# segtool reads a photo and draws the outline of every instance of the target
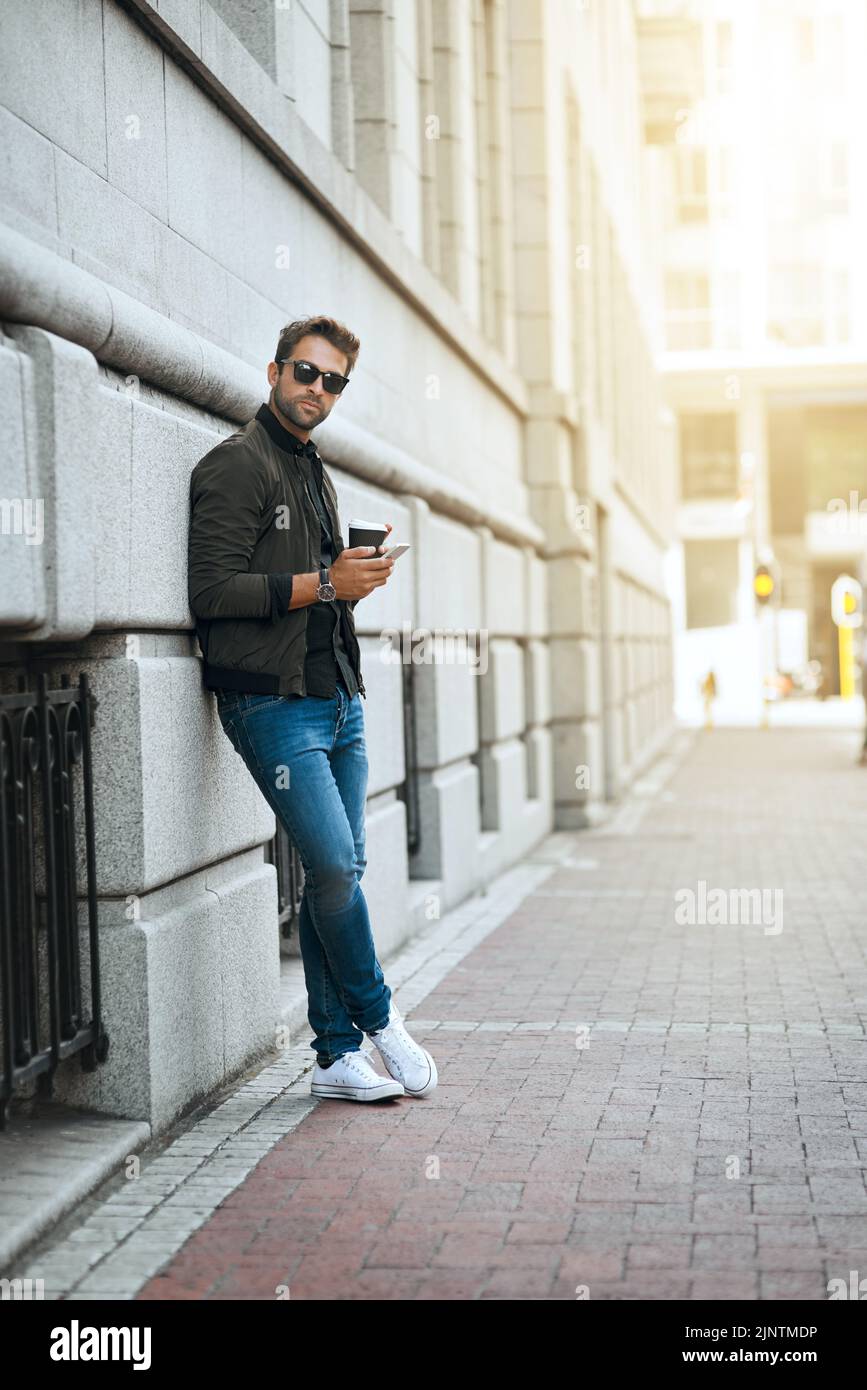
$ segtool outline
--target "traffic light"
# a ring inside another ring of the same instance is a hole
[[[838,629],[839,673],[841,698],[853,698],[856,686],[856,667],[853,630],[863,624],[862,597],[862,587],[858,580],[849,575],[843,574],[836,579],[831,588],[831,606],[832,618]]]
[[[768,566],[761,564],[756,567],[754,579],[754,592],[757,602],[761,605],[767,604],[773,596],[775,585],[774,578]]]
[[[844,574],[837,578],[831,588],[831,601],[832,619],[839,628],[853,628],[860,627],[863,621],[862,600],[862,586],[855,578]]]

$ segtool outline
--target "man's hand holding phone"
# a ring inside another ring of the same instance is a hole
[[[331,581],[335,588],[337,599],[357,600],[367,596],[376,588],[386,583],[394,567],[395,559],[381,553],[386,548],[382,545],[378,547],[360,546],[344,549],[329,570]],[[392,524],[387,524],[386,536],[392,529]]]

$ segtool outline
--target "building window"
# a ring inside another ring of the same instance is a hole
[[[830,321],[829,325],[831,340],[837,343],[847,343],[850,339],[849,296],[849,275],[846,269],[830,271]]]
[[[837,140],[830,142],[820,166],[820,173],[822,193],[826,212],[847,214],[849,206],[849,187],[848,152],[844,142]]]
[[[843,99],[846,83],[846,40],[841,13],[814,17],[800,16],[795,21],[795,56],[802,67],[801,82],[808,81],[813,91],[833,92],[837,100]]]
[[[711,344],[711,331],[709,283],[707,274],[677,271],[666,274],[666,306],[667,348],[673,351],[709,348]]]
[[[679,419],[681,470],[681,493],[683,500],[691,500],[721,498],[733,499],[737,496],[738,476],[737,423],[733,412],[682,414]]]
[[[507,336],[507,318],[510,308],[507,298],[509,217],[506,151],[508,134],[505,45],[502,13],[492,0],[475,0],[474,17],[477,196],[479,233],[478,268],[480,287],[480,326],[486,338],[508,354],[512,348]]]
[[[818,61],[821,69],[821,80],[823,84],[832,83],[831,89],[839,100],[844,98],[846,70],[846,42],[844,32],[842,14],[823,16],[819,21],[816,33],[816,41]]]
[[[220,18],[233,32],[250,54],[275,82],[278,78],[276,58],[276,47],[277,43],[275,7],[272,0],[246,0],[246,4],[238,5],[235,0],[208,0],[211,6]]]
[[[823,292],[821,268],[817,265],[772,266],[768,276],[769,294],[767,333],[769,340],[790,347],[801,347],[821,344],[825,339],[823,320]]]
[[[714,149],[713,158],[714,185],[713,190],[716,215],[722,218],[731,218],[734,208],[734,172],[735,168],[733,146],[729,144],[721,144]]]
[[[686,540],[684,546],[687,608],[686,625],[688,629],[726,626],[736,621],[739,571],[739,544],[737,540]]]
[[[718,96],[731,95],[735,89],[733,26],[732,21],[723,21],[715,25],[715,58],[716,92]]]
[[[827,513],[830,500],[835,498],[850,503],[852,492],[859,501],[867,496],[867,406],[850,405],[808,407],[803,418],[801,434],[805,459],[806,490],[805,509]],[[857,523],[852,532],[857,534]]]
[[[769,340],[792,348],[849,342],[851,336],[850,303],[851,290],[848,270],[826,264],[773,267],[769,275],[769,307],[767,333]]]
[[[722,270],[714,278],[715,304],[714,320],[715,332],[715,346],[724,350],[738,350],[741,346],[741,278],[739,272],[731,270]]]
[[[685,143],[676,146],[675,154],[677,193],[677,217],[680,222],[706,222],[708,218],[707,165],[707,151],[703,148]]]

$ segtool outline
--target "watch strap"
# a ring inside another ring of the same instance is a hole
[[[319,591],[326,586],[334,588],[330,578],[327,566],[320,565],[319,574],[320,581],[317,591],[317,598],[323,602],[330,602],[334,596],[328,597],[323,596]]]

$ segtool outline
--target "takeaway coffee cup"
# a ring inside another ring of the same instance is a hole
[[[350,518],[348,548],[352,549],[359,546],[373,546],[378,547],[384,543],[388,534],[388,529],[384,524]]]

